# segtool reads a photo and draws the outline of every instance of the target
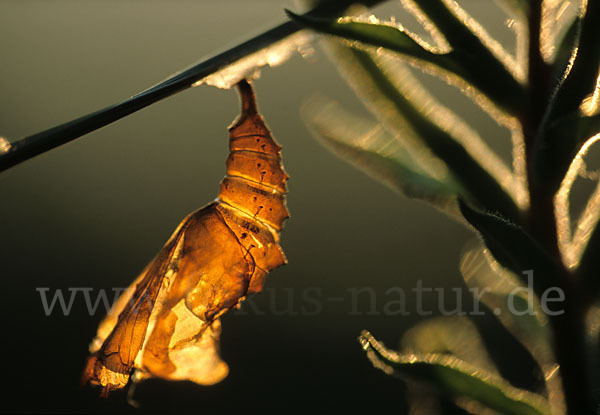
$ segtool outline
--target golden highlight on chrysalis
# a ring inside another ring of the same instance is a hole
[[[172,380],[188,380],[205,385],[217,383],[227,376],[228,367],[219,357],[220,315],[242,302],[247,294],[260,292],[268,272],[287,262],[278,241],[284,220],[289,217],[285,201],[287,175],[281,163],[280,147],[272,137],[257,109],[251,84],[244,80],[237,85],[242,103],[242,113],[230,128],[230,154],[226,162],[227,173],[221,184],[217,200],[189,215],[184,219],[159,253],[121,297],[114,308],[102,322],[90,347],[91,355],[88,359],[82,382],[103,386],[102,395],[107,396],[110,391],[124,387],[134,371],[133,381],[154,377]]]

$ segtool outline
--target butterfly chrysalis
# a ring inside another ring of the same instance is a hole
[[[289,217],[285,200],[287,175],[281,163],[280,147],[272,137],[257,109],[251,84],[244,80],[237,85],[242,104],[242,113],[229,129],[230,153],[226,163],[227,173],[220,186],[220,191],[216,201],[187,216],[180,224],[160,252],[119,299],[114,308],[99,326],[83,376],[83,381],[102,386],[104,397],[112,390],[124,387],[135,369],[134,381],[155,377],[172,380],[190,380],[200,384],[213,384],[223,379],[228,374],[228,367],[219,357],[220,316],[244,300],[247,294],[261,292],[266,273],[287,262],[278,241],[284,220]]]

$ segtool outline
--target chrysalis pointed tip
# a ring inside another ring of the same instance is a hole
[[[257,113],[257,109],[254,91],[251,85],[247,79],[242,79],[237,85],[238,90],[242,104],[242,114],[253,114]]]

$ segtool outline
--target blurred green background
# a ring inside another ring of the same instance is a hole
[[[457,267],[463,246],[472,236],[469,230],[428,206],[393,193],[327,152],[313,140],[299,116],[299,108],[312,93],[320,92],[339,100],[349,109],[365,111],[319,48],[307,60],[297,55],[281,67],[266,69],[255,83],[261,111],[282,148],[285,167],[290,176],[288,204],[292,217],[286,224],[281,241],[290,263],[270,274],[265,292],[251,299],[256,309],[224,316],[221,354],[230,367],[230,376],[217,386],[202,387],[189,383],[147,382],[138,386],[135,395],[143,411],[198,412],[207,408],[322,406],[388,402],[403,412],[403,384],[371,367],[355,338],[365,327],[389,346],[395,346],[404,330],[417,322],[415,299],[409,291],[420,278],[427,287],[463,287]],[[0,262],[4,371],[9,383],[4,388],[0,410],[63,412],[137,411],[126,404],[125,392],[116,392],[107,400],[97,400],[97,390],[79,389],[79,379],[90,343],[103,312],[90,317],[80,292],[68,317],[56,311],[46,318],[37,288],[94,287],[94,291],[128,286],[186,214],[213,200],[224,172],[229,125],[239,112],[237,94],[204,85],[174,96],[89,135],[0,174]],[[1,0],[0,5],[0,135],[15,140],[117,102],[148,87],[206,55],[232,45],[284,19],[283,7],[294,6],[285,1],[115,0]],[[517,362],[519,349],[500,335],[491,318],[478,318],[482,331],[488,333],[508,376],[521,381],[528,368],[506,362]],[[452,105],[466,108],[464,112],[499,149],[506,152],[506,134],[460,97]],[[380,313],[385,303],[397,297],[385,294],[390,287],[402,287],[407,293],[406,309],[411,316],[370,315],[371,307]],[[465,1],[483,16],[494,16],[494,27],[501,32],[505,22],[479,1]],[[361,295],[354,314],[350,289],[370,286],[376,296]],[[314,304],[305,302],[306,289],[318,287],[308,294],[319,299],[321,310],[315,315],[302,314],[302,306],[314,311]],[[400,11],[398,1],[377,11],[383,19]],[[425,309],[437,308],[437,295],[425,294]],[[451,98],[457,95],[443,85],[437,90]],[[456,302],[450,295],[445,301],[449,309]],[[465,289],[465,305],[471,304]]]

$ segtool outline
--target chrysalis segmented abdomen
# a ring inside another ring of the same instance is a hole
[[[285,204],[286,183],[288,176],[282,168],[280,152],[281,148],[273,139],[261,116],[257,113],[253,93],[248,84],[241,84],[240,88],[243,105],[242,113],[238,120],[229,128],[230,134],[230,154],[227,160],[227,174],[221,184],[219,200],[239,210],[264,225],[268,225],[278,231],[282,229],[283,221],[290,216]]]
[[[230,154],[227,160],[227,174],[221,183],[218,199],[218,205],[230,227],[241,243],[253,257],[259,270],[253,278],[249,292],[260,290],[264,276],[268,271],[287,262],[278,244],[280,231],[284,222],[289,216],[285,200],[287,190],[286,183],[289,177],[283,169],[280,153],[281,147],[274,140],[257,110],[253,93],[249,84],[241,83],[239,87],[242,98],[242,112],[239,118],[230,128]]]

